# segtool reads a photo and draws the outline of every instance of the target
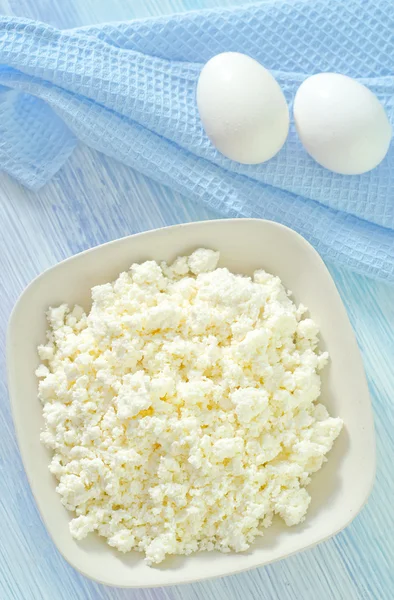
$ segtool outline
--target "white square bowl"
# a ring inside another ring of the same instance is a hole
[[[83,574],[104,584],[127,587],[149,587],[177,584],[230,574],[266,564],[312,546],[332,536],[348,525],[362,508],[372,488],[375,470],[375,446],[373,420],[369,395],[359,350],[344,307],[330,274],[316,251],[297,233],[276,223],[254,219],[230,219],[178,225],[127,237],[86,251],[60,263],[36,278],[23,293],[16,304],[9,323],[7,352],[9,387],[15,426],[21,453],[28,479],[43,520],[55,544],[66,560]],[[341,416],[346,425],[329,455],[328,463],[315,475],[309,488],[312,500],[305,524],[290,528],[277,522],[247,552],[238,554],[200,553],[185,557],[168,558],[160,567],[152,568],[145,565],[142,554],[135,552],[124,555],[111,548],[94,533],[80,543],[71,538],[68,526],[71,515],[62,505],[55,490],[56,482],[48,470],[51,454],[38,440],[43,425],[42,408],[37,398],[37,384],[35,370],[39,363],[36,347],[46,339],[46,308],[65,302],[71,305],[77,303],[89,310],[91,286],[114,280],[133,263],[150,259],[171,261],[179,255],[191,253],[197,246],[219,250],[221,254],[220,264],[237,273],[250,274],[259,267],[278,275],[288,289],[292,290],[295,301],[304,303],[321,329],[322,348],[329,350],[331,360],[323,375],[322,398],[332,416]]]

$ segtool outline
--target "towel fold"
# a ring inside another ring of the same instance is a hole
[[[394,282],[394,149],[392,145],[385,160],[372,172],[359,176],[341,176],[323,169],[308,156],[301,146],[292,123],[286,144],[277,156],[263,165],[241,165],[223,157],[211,145],[202,128],[195,101],[196,82],[203,63],[217,53],[229,50],[243,52],[259,60],[277,78],[291,107],[297,87],[310,74],[323,71],[335,71],[357,78],[374,92],[384,105],[390,120],[394,125],[394,3],[390,0],[351,0],[336,2],[329,0],[283,0],[229,9],[203,11],[123,23],[112,23],[61,31],[45,24],[23,19],[0,17],[0,167],[29,188],[38,189],[62,166],[79,140],[198,201],[203,202],[225,215],[268,218],[294,228],[310,241],[324,257],[368,275]]]

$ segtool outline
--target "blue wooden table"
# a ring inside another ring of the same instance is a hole
[[[174,223],[213,218],[218,216],[112,160],[81,146],[53,180],[36,194],[27,190],[0,173],[0,524],[0,600],[83,600],[88,599],[181,600],[392,600],[394,596],[394,367],[394,288],[329,266],[346,305],[362,351],[373,400],[378,448],[378,466],[376,484],[367,506],[344,532],[315,548],[275,564],[239,575],[191,585],[151,590],[125,590],[105,587],[91,582],[72,569],[58,553],[40,520],[22,466],[14,433],[7,394],[5,366],[5,336],[9,315],[18,296],[29,281],[43,270],[68,256],[95,245],[129,234]],[[99,22],[170,13],[191,9],[236,4],[237,0],[0,0],[0,14],[23,16],[42,20],[63,28]]]

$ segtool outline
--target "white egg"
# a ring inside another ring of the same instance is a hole
[[[272,75],[260,63],[246,55],[234,52],[226,52],[215,56],[206,63],[201,72],[197,88],[197,104],[203,126],[208,136],[216,148],[226,157],[244,164],[255,164],[267,161],[281,149],[287,137],[289,125],[289,113],[286,100],[279,85]]]
[[[352,78],[337,73],[322,73],[311,76],[302,83],[296,94],[294,102],[294,117],[298,134],[307,152],[322,166],[337,173],[348,175],[362,174],[376,167],[384,158],[389,148],[392,131],[390,123],[383,107],[375,95],[366,87]]]

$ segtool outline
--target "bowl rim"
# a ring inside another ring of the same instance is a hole
[[[22,426],[16,415],[16,409],[14,381],[11,375],[12,357],[11,345],[15,319],[22,299],[43,279],[60,266],[75,261],[83,256],[103,248],[123,242],[131,238],[143,237],[148,234],[152,235],[161,231],[189,228],[201,225],[212,227],[219,224],[252,223],[263,223],[272,227],[282,230],[296,238],[318,259],[320,266],[325,272],[334,288],[343,307],[343,303],[331,274],[317,250],[301,235],[291,228],[271,220],[254,218],[226,218],[195,221],[175,224],[151,229],[120,237],[91,247],[76,253],[46,268],[29,282],[19,295],[9,317],[6,338],[6,355],[8,392],[16,438],[25,473],[40,517],[56,549],[67,562],[78,572],[89,579],[110,587],[116,587],[126,589],[141,589],[163,587],[193,583],[230,575],[234,575],[273,563],[312,548],[336,535],[343,530],[356,518],[367,503],[374,485],[376,474],[376,439],[373,418],[372,405],[368,387],[368,394],[372,419],[373,451],[373,462],[365,495],[361,502],[355,503],[356,508],[353,513],[329,533],[320,536],[300,548],[296,548],[283,555],[269,559],[257,564],[245,565],[241,567],[213,574],[206,575],[202,574],[195,577],[181,575],[172,581],[137,584],[117,584],[102,578],[94,576],[82,568],[78,562],[74,562],[73,557],[68,555],[56,540],[52,529],[48,524],[46,513],[42,509],[32,482],[31,471],[26,467],[25,453],[20,442],[23,435]],[[365,380],[366,380],[360,349],[358,348],[359,355]],[[354,332],[345,309],[346,316],[354,337]]]

